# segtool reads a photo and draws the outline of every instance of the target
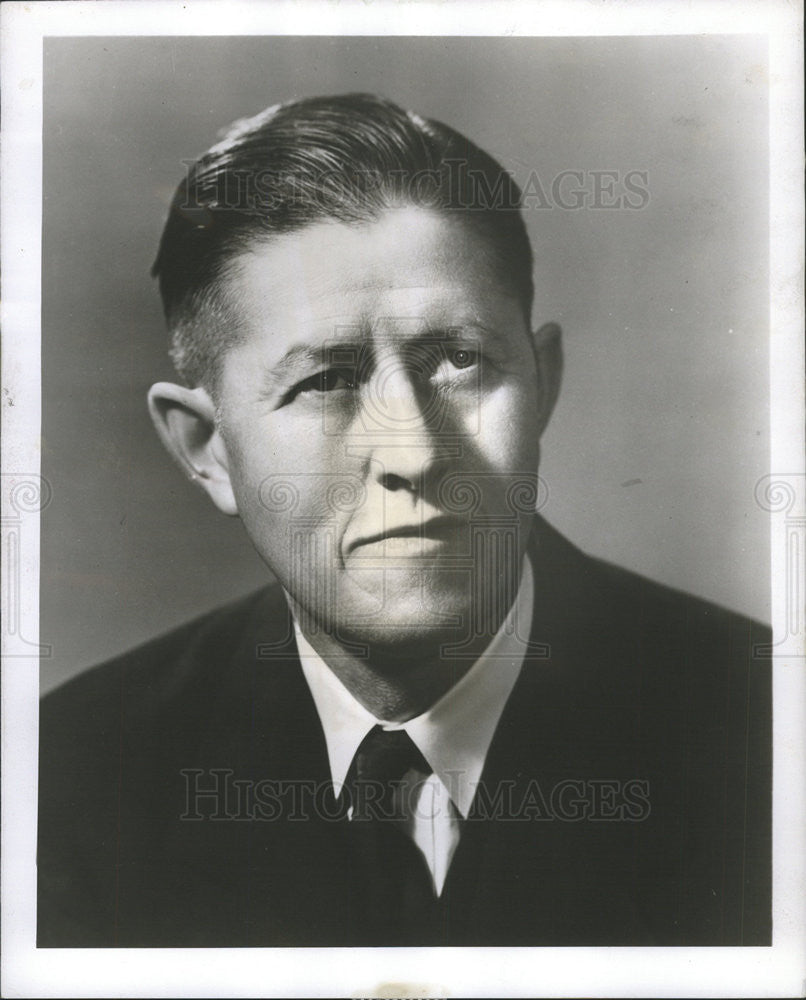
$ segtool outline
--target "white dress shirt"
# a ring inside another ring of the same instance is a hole
[[[523,664],[532,619],[534,596],[531,562],[525,557],[517,598],[492,641],[470,670],[426,712],[401,724],[377,719],[353,696],[310,645],[295,622],[296,637],[302,668],[323,726],[335,796],[339,796],[358,746],[373,727],[405,730],[434,772],[417,780],[410,800],[411,810],[406,822],[407,831],[425,858],[433,880],[435,893],[440,895],[461,833],[461,819],[467,818],[496,727]]]

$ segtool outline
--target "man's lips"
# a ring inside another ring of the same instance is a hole
[[[446,515],[440,515],[419,523],[408,523],[392,526],[388,526],[381,531],[360,535],[347,545],[347,555],[351,554],[356,549],[396,539],[404,539],[409,538],[426,542],[438,542],[445,541],[451,533],[460,529],[463,525],[457,518]]]

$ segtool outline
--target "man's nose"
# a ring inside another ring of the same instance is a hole
[[[440,441],[441,416],[439,402],[434,389],[417,369],[410,365],[388,363],[379,367],[368,384],[362,415],[365,448],[371,460],[371,474],[375,481],[389,491],[404,490],[414,493],[422,493],[427,475],[445,450]]]

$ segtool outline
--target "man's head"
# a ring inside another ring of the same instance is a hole
[[[224,512],[240,515],[254,544],[299,608],[317,626],[351,640],[393,645],[497,626],[498,608],[479,622],[480,605],[509,600],[531,523],[527,493],[535,497],[540,438],[560,383],[558,332],[551,324],[531,333],[532,259],[514,181],[492,158],[454,131],[371,96],[350,95],[292,102],[235,125],[224,140],[199,159],[177,191],[155,265],[173,341],[172,356],[185,385],[159,384],[150,391],[151,412],[165,444]]]
[[[521,194],[510,175],[490,156],[454,130],[438,122],[426,120],[377,96],[357,94],[300,100],[277,105],[252,118],[235,122],[223,139],[195,162],[176,191],[152,273],[157,276],[172,340],[172,356],[179,374],[190,385],[202,384],[215,394],[220,359],[240,332],[231,314],[237,305],[227,293],[227,277],[235,254],[255,241],[264,242],[319,222],[361,223],[373,221],[390,208],[405,205],[431,207],[454,217],[459,215],[483,236],[488,258],[521,301],[528,323],[533,293],[531,248],[518,207]]]

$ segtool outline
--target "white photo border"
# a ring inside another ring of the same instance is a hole
[[[806,691],[802,609],[792,621],[790,584],[802,583],[803,549],[795,553],[794,570],[785,540],[792,525],[804,536],[803,359],[802,19],[796,5],[778,0],[734,3],[570,0],[551,2],[427,2],[292,0],[247,3],[149,0],[64,1],[2,4],[2,143],[3,509],[4,612],[12,611],[3,630],[2,995],[7,996],[265,997],[270,996],[800,996],[806,974],[806,812],[804,750]],[[774,658],[774,940],[771,948],[199,949],[35,949],[38,681],[35,657],[14,655],[20,638],[38,643],[39,543],[36,509],[41,502],[39,473],[43,39],[47,36],[223,35],[496,35],[513,36],[755,34],[768,36],[770,56],[771,467],[768,495],[771,504],[773,611],[776,641],[787,639],[784,655]],[[29,511],[24,548],[13,546],[13,523],[22,503]],[[15,590],[12,568],[18,568],[19,590]]]

